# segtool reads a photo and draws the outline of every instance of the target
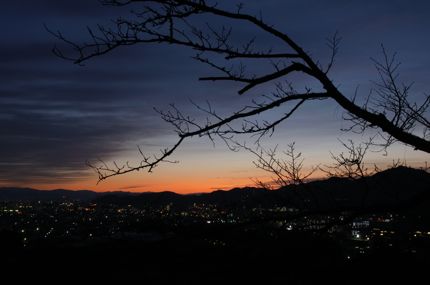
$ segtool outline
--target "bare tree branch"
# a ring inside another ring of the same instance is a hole
[[[194,119],[184,115],[172,104],[172,111],[158,111],[163,119],[174,126],[179,137],[179,139],[173,147],[161,150],[160,155],[152,157],[145,156],[139,148],[142,159],[139,164],[133,166],[127,163],[119,167],[115,164],[113,168],[106,165],[106,163],[99,164],[87,163],[98,175],[100,181],[104,180],[110,177],[144,169],[150,172],[161,162],[171,162],[166,160],[182,143],[184,139],[196,136],[207,136],[213,140],[212,136],[216,135],[225,141],[230,138],[228,135],[241,132],[232,128],[229,124],[234,121],[257,115],[266,111],[280,106],[287,101],[321,99],[327,98],[327,94],[323,93],[305,93],[303,94],[294,94],[285,96],[266,104],[262,104],[255,106],[250,110],[244,109],[224,119],[220,117],[213,111],[209,109],[208,112],[214,116],[218,121],[212,124],[208,119],[206,124],[202,125],[197,124]],[[278,121],[271,124],[262,126],[254,125],[253,129],[248,129],[248,125],[243,125],[242,133],[266,133],[282,121]],[[295,111],[298,105],[291,110]]]
[[[238,146],[248,151],[256,156],[257,160],[253,161],[254,165],[258,168],[266,172],[270,173],[273,177],[269,183],[258,181],[256,183],[268,189],[273,189],[272,184],[278,188],[293,184],[302,184],[318,170],[318,167],[313,167],[308,171],[304,171],[304,159],[301,152],[297,153],[295,147],[295,142],[288,144],[286,150],[281,153],[286,157],[284,158],[278,158],[278,147],[266,150],[260,146],[255,150],[243,144],[235,142]]]
[[[423,140],[427,140],[426,135],[430,128],[430,122],[425,116],[430,104],[430,96],[426,94],[425,98],[421,104],[411,103],[409,99],[412,84],[399,84],[399,75],[398,71],[400,64],[396,58],[396,53],[389,54],[382,45],[383,61],[379,61],[372,59],[379,75],[379,81],[374,81],[375,87],[374,92],[377,96],[369,97],[363,108],[384,117],[383,121],[388,125],[390,124],[392,129],[399,130],[395,133],[402,131],[405,135],[410,134],[417,128],[421,128],[424,135],[422,136]],[[362,132],[368,128],[380,127],[379,125],[373,124],[365,119],[351,113],[346,119],[353,123],[352,128],[359,131],[357,132]],[[403,141],[390,132],[379,132],[379,136],[383,142],[378,145],[383,147],[384,150],[398,140]]]
[[[332,165],[326,165],[320,168],[324,172],[330,177],[345,177],[351,179],[356,179],[365,177],[374,174],[376,171],[371,170],[365,166],[365,162],[364,160],[369,148],[372,144],[372,138],[367,143],[361,143],[357,145],[351,139],[346,142],[340,141],[342,145],[346,150],[346,153],[342,152],[337,155],[331,153],[331,157],[334,162]]]
[[[301,106],[309,100],[331,98],[346,111],[345,119],[352,123],[352,130],[364,131],[369,128],[377,128],[383,141],[381,145],[385,148],[397,140],[416,149],[430,153],[428,108],[430,104],[429,94],[420,105],[410,101],[409,93],[412,85],[399,85],[395,55],[390,56],[383,47],[383,62],[374,61],[381,81],[362,107],[355,102],[355,94],[352,101],[336,87],[328,75],[334,64],[340,41],[340,37],[336,34],[327,42],[332,54],[325,70],[297,43],[287,34],[266,23],[261,15],[257,16],[243,13],[243,5],[238,5],[233,12],[220,8],[216,2],[200,0],[101,0],[104,5],[134,7],[129,17],[116,19],[111,26],[98,25],[94,28],[88,28],[89,41],[78,45],[60,33],[47,28],[51,34],[70,47],[70,50],[54,47],[53,52],[60,57],[81,64],[92,58],[106,54],[115,49],[125,46],[150,43],[175,45],[187,47],[196,52],[195,59],[207,65],[221,75],[208,76],[200,79],[214,81],[225,80],[238,82],[244,84],[237,93],[243,94],[258,86],[273,82],[277,88],[272,102],[266,103],[257,103],[252,106],[238,107],[238,111],[226,118],[221,118],[212,109],[204,111],[209,115],[205,123],[201,123],[183,114],[172,106],[173,110],[160,113],[163,119],[174,126],[179,136],[177,143],[170,148],[161,151],[160,155],[150,159],[144,155],[142,162],[136,166],[122,166],[114,165],[112,169],[103,164],[99,166],[92,165],[99,175],[99,180],[137,170],[146,169],[150,171],[174,152],[185,139],[194,136],[218,136],[227,143],[232,135],[247,133],[253,135],[263,135],[273,132],[275,126],[289,117]],[[211,17],[240,22],[279,41],[276,51],[258,46],[256,38],[252,37],[241,44],[233,40],[235,32],[231,26],[214,26],[210,21]],[[287,79],[293,72],[320,83],[320,90],[313,91],[305,87],[306,93],[279,90],[279,81]],[[245,119],[265,112],[297,99],[298,103],[278,119],[271,122],[250,121]],[[265,60],[272,64],[273,69],[263,74],[249,73],[245,61],[251,65],[254,59]],[[242,129],[236,129],[229,123],[242,119]],[[205,25],[195,19],[199,17],[205,17]],[[214,60],[220,56],[224,59],[221,63]]]

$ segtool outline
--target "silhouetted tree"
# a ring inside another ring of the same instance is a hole
[[[160,162],[166,162],[185,139],[197,136],[207,136],[212,139],[217,136],[229,144],[232,137],[238,134],[249,134],[257,136],[257,140],[263,136],[272,133],[279,124],[287,119],[305,103],[314,100],[332,100],[346,111],[345,119],[352,123],[349,130],[362,132],[370,128],[378,129],[382,140],[378,143],[385,148],[397,141],[407,144],[415,149],[430,153],[429,129],[430,125],[426,112],[430,103],[430,96],[426,95],[423,102],[419,104],[410,101],[409,95],[410,85],[398,84],[398,66],[395,55],[391,56],[383,49],[384,58],[382,62],[375,61],[381,82],[363,106],[357,103],[354,95],[351,100],[334,85],[328,74],[332,67],[339,47],[340,38],[336,34],[327,42],[332,52],[328,65],[323,66],[286,33],[282,32],[263,20],[262,16],[256,16],[244,13],[242,3],[234,10],[223,10],[216,2],[201,0],[102,0],[103,5],[120,6],[129,6],[133,8],[129,18],[120,17],[114,21],[114,27],[99,26],[95,29],[89,29],[90,42],[78,44],[65,38],[61,32],[52,32],[56,37],[70,45],[71,50],[54,49],[55,54],[78,64],[97,56],[103,55],[117,48],[130,45],[152,43],[184,46],[196,51],[194,59],[213,68],[219,75],[199,78],[200,80],[217,81],[235,81],[244,85],[237,93],[242,94],[260,85],[273,83],[275,87],[271,96],[264,95],[260,101],[253,101],[252,105],[238,107],[236,112],[226,117],[221,117],[210,107],[196,106],[208,115],[207,120],[201,123],[184,114],[173,105],[170,111],[159,111],[163,119],[174,126],[178,135],[178,140],[172,147],[164,149],[159,156],[146,156],[141,151],[142,159],[138,165],[108,165],[104,163],[97,165],[90,164],[98,174],[100,181],[112,176],[145,169],[151,172]],[[200,15],[206,18],[212,16],[226,20],[241,22],[267,34],[283,43],[277,48],[282,52],[276,52],[271,49],[257,49],[254,37],[242,45],[235,44],[231,27],[218,27],[198,21]],[[279,83],[281,79],[285,80],[293,74],[301,74],[320,83],[321,87],[317,92],[304,86],[305,92],[299,92],[292,85]],[[258,121],[249,119],[281,106],[290,109],[274,121]],[[272,64],[273,70],[265,74],[249,71],[248,67],[258,60],[265,60]],[[215,55],[222,55],[221,59]]]
[[[364,160],[367,152],[373,141],[371,140],[365,143],[361,143],[357,145],[351,139],[347,143],[341,142],[346,152],[342,152],[336,155],[336,154],[331,153],[331,157],[334,162],[332,165],[326,165],[320,168],[325,173],[330,177],[345,177],[350,179],[354,179],[363,178],[370,175],[374,174],[380,171],[375,164],[374,169],[370,170],[365,164]]]
[[[312,167],[308,170],[305,169],[304,164],[304,159],[301,152],[297,152],[295,146],[295,142],[288,144],[286,150],[282,151],[281,156],[278,151],[278,146],[271,149],[264,149],[263,147],[259,146],[255,149],[236,142],[236,145],[247,150],[257,158],[252,162],[256,167],[270,174],[271,178],[269,182],[255,179],[256,184],[262,188],[272,190],[292,184],[302,184],[318,170],[318,167]]]

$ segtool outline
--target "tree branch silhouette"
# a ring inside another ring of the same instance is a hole
[[[265,182],[258,180],[255,181],[257,185],[263,188],[272,190],[294,184],[302,184],[312,175],[318,170],[318,167],[312,167],[309,171],[305,171],[304,166],[304,159],[301,152],[296,152],[295,142],[288,144],[286,149],[281,153],[282,157],[279,157],[278,146],[271,149],[265,149],[260,146],[256,149],[254,149],[243,144],[236,142],[236,145],[248,151],[254,155],[256,159],[253,163],[256,167],[272,175],[271,182]]]
[[[342,177],[352,179],[356,179],[363,178],[367,176],[372,175],[378,172],[376,165],[374,170],[370,170],[369,168],[365,166],[365,162],[364,160],[369,148],[373,144],[373,139],[371,139],[367,142],[356,145],[351,139],[346,142],[340,141],[346,152],[342,152],[336,155],[331,152],[331,157],[334,163],[331,165],[326,165],[319,168],[330,177]]]
[[[256,103],[252,106],[238,107],[238,111],[225,118],[221,118],[211,109],[205,111],[209,115],[206,123],[199,123],[183,114],[172,106],[173,110],[160,112],[163,119],[174,126],[179,137],[178,141],[171,147],[161,151],[160,155],[151,157],[143,156],[141,164],[108,167],[105,163],[90,166],[98,173],[100,181],[113,176],[144,169],[151,171],[160,163],[166,161],[182,143],[186,138],[197,136],[217,136],[224,140],[236,134],[265,135],[271,133],[278,124],[287,119],[306,102],[316,99],[331,99],[346,111],[345,119],[352,123],[350,130],[363,131],[369,128],[378,128],[383,141],[381,145],[386,148],[396,140],[419,150],[430,153],[429,121],[426,116],[430,100],[430,96],[426,95],[424,102],[420,104],[409,102],[410,85],[398,85],[397,65],[392,57],[383,48],[384,62],[375,62],[381,82],[375,91],[378,97],[369,99],[364,106],[359,105],[336,87],[328,74],[333,66],[339,47],[340,39],[336,34],[327,43],[332,52],[327,67],[323,67],[316,61],[292,38],[264,21],[262,17],[243,13],[243,5],[238,5],[235,11],[223,10],[216,2],[200,0],[102,0],[103,5],[118,6],[131,6],[133,10],[128,18],[120,17],[113,21],[113,27],[99,25],[94,29],[88,28],[90,42],[78,44],[68,39],[60,32],[47,30],[61,41],[67,43],[70,49],[61,49],[54,46],[53,52],[59,57],[81,64],[92,58],[106,54],[120,47],[139,44],[167,44],[187,47],[196,52],[195,59],[207,65],[220,74],[200,78],[200,80],[220,81],[233,81],[244,85],[237,92],[243,94],[258,86],[273,82],[277,88],[270,102]],[[238,45],[233,39],[233,28],[229,26],[216,27],[206,20],[209,16],[242,23],[250,26],[280,41],[279,50],[256,48],[256,38],[251,38],[242,45]],[[285,89],[278,83],[289,78],[293,74],[299,74],[320,83],[320,90],[316,91],[308,89],[303,93]],[[284,116],[272,122],[252,122],[245,119],[281,106],[285,107],[294,101],[299,101]],[[260,74],[249,72],[245,60],[252,65],[253,60],[265,60],[272,63],[273,70],[264,74]],[[236,130],[230,123],[244,119],[242,129]],[[205,17],[206,25],[194,19],[198,17]],[[216,63],[216,56],[223,56],[223,63]],[[278,59],[279,63],[273,64],[272,59]]]

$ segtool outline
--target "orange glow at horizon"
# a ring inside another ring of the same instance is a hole
[[[77,180],[73,179],[69,182],[62,182],[56,181],[54,176],[52,183],[33,183],[27,182],[10,184],[0,181],[0,187],[26,187],[44,190],[62,189],[77,190],[90,190],[98,192],[120,191],[131,192],[155,192],[170,191],[182,194],[211,192],[217,190],[227,190],[238,187],[256,186],[255,179],[265,182],[271,181],[271,175],[257,168],[251,162],[256,159],[247,153],[226,152],[203,149],[199,150],[194,145],[191,150],[180,153],[175,157],[181,162],[177,164],[163,164],[151,173],[144,171],[134,172],[110,178],[97,184],[97,176],[89,170],[87,178]],[[407,164],[414,167],[422,167],[429,157],[418,152],[410,151],[406,152],[400,147],[400,151],[394,152],[392,158],[373,154],[369,157],[367,165],[372,170],[375,163],[382,169],[392,164],[393,158],[400,157],[408,157]],[[310,155],[305,157],[305,166],[311,166],[328,164],[331,162],[325,157],[319,156],[317,150],[309,149],[304,152]],[[326,177],[325,173],[319,170],[312,175],[311,179],[322,179]]]
[[[270,175],[261,170],[255,169],[250,170],[223,176],[212,176],[199,173],[195,176],[191,175],[176,175],[172,176],[159,174],[155,175],[139,172],[110,178],[97,184],[97,180],[95,176],[85,180],[76,181],[72,183],[33,184],[5,185],[0,184],[0,187],[27,187],[42,190],[67,189],[68,190],[91,190],[97,192],[109,192],[113,191],[136,192],[157,192],[170,191],[182,194],[201,193],[210,192],[218,190],[229,190],[238,187],[257,187],[255,179],[265,182],[273,181]],[[326,174],[318,169],[308,180],[317,180],[327,178]],[[415,167],[419,167],[423,165],[415,165]]]
[[[127,192],[155,192],[172,191],[180,194],[201,193],[210,192],[218,190],[229,190],[236,187],[257,187],[254,179],[258,179],[264,182],[272,181],[269,175],[262,171],[257,169],[253,169],[248,171],[237,172],[224,177],[218,176],[205,175],[200,173],[194,176],[186,175],[163,175],[159,173],[155,175],[146,173],[139,172],[110,178],[97,184],[97,180],[95,176],[85,180],[76,181],[72,183],[27,184],[13,185],[0,185],[0,187],[5,186],[27,187],[42,190],[67,189],[70,190],[90,190],[98,192],[124,191]],[[316,179],[323,178],[323,172],[315,173],[311,178]]]
[[[256,187],[255,179],[265,182],[273,181],[270,175],[263,171],[258,169],[250,169],[242,171],[228,174],[213,176],[206,173],[200,173],[184,175],[178,171],[179,173],[172,175],[172,173],[164,173],[151,174],[139,172],[129,174],[110,178],[97,184],[97,180],[95,176],[91,177],[86,180],[77,181],[72,183],[44,184],[0,185],[0,187],[8,186],[25,187],[33,188],[41,190],[66,189],[71,190],[90,190],[98,192],[124,191],[127,192],[156,192],[171,191],[181,194],[200,193],[211,192],[217,190],[229,190],[238,187]],[[317,180],[327,178],[326,174],[318,169],[308,180]],[[418,167],[423,166],[420,164],[409,166]]]
[[[226,178],[225,180],[218,178],[210,178],[206,179],[202,178],[195,179],[191,182],[188,178],[169,181],[164,180],[164,181],[145,183],[145,179],[141,179],[141,181],[131,181],[125,177],[121,179],[115,179],[115,181],[103,181],[96,185],[96,179],[83,180],[78,182],[57,184],[26,184],[14,185],[18,187],[27,187],[42,190],[64,189],[73,190],[90,190],[98,192],[123,191],[128,192],[155,192],[170,191],[183,194],[210,192],[217,190],[226,190],[238,187],[254,186],[253,182],[249,177],[233,178]],[[15,186],[13,185],[3,185],[6,186]]]

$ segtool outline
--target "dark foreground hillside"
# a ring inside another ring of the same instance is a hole
[[[402,281],[406,284],[427,278],[430,253],[429,239],[415,245],[419,249],[415,253],[405,251],[403,247],[393,247],[383,246],[362,257],[349,258],[345,251],[344,241],[330,238],[323,234],[301,233],[287,233],[275,235],[273,231],[215,231],[208,233],[194,229],[186,235],[179,235],[155,241],[113,241],[67,244],[40,244],[32,248],[23,249],[3,248],[2,259],[2,278],[17,281],[23,280],[61,283],[65,282],[138,281],[142,284],[244,284],[257,282],[261,284],[312,284],[324,282],[330,284],[360,284],[377,282],[383,284]]]

